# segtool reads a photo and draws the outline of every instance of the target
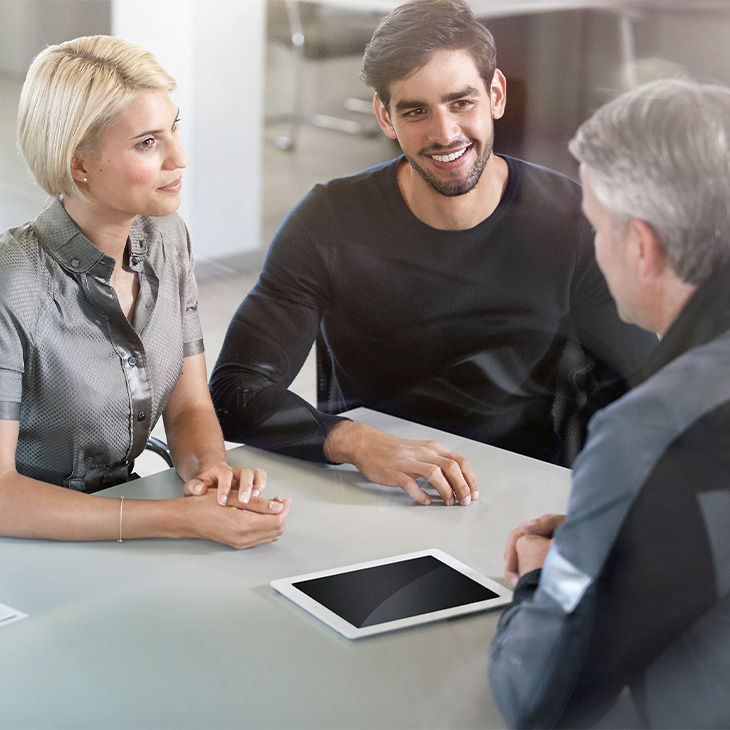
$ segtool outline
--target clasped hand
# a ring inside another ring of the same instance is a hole
[[[185,501],[194,508],[193,527],[199,537],[214,540],[240,549],[275,541],[283,532],[285,523],[290,511],[290,500],[277,497],[266,499],[261,496],[266,487],[267,477],[265,470],[232,467],[222,462],[207,468],[184,484],[184,494],[192,499]]]
[[[515,586],[521,576],[535,569],[542,568],[552,543],[555,531],[565,520],[565,515],[559,514],[546,514],[536,519],[524,522],[510,532],[508,536],[504,555],[505,577]]]

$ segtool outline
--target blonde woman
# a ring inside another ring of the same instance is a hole
[[[267,476],[262,470],[239,469],[227,465],[221,432],[209,397],[188,232],[177,213],[186,159],[177,131],[178,111],[169,94],[176,84],[148,51],[117,38],[96,35],[45,48],[31,64],[21,95],[18,120],[18,145],[35,179],[53,198],[35,220],[0,234],[0,535],[65,540],[93,540],[156,537],[202,537],[240,548],[277,540],[289,513],[289,500],[262,498]],[[160,414],[164,421],[171,454],[188,496],[164,501],[107,499],[89,493],[130,479],[133,465]]]

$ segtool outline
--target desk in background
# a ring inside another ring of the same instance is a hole
[[[505,536],[518,522],[546,511],[564,511],[569,490],[569,470],[362,409],[354,417],[404,436],[436,439],[471,460],[481,487],[481,499],[467,507],[418,506],[402,491],[373,485],[349,468],[312,464],[243,447],[229,451],[232,464],[266,467],[269,477],[268,495],[292,496],[292,511],[284,534],[277,543],[239,552],[204,540],[156,540],[80,543],[0,539],[0,600],[29,614],[28,618],[2,629],[0,663],[0,728],[436,728],[503,727],[485,675],[487,654],[499,614],[481,614],[352,642],[343,638],[268,587],[271,579],[436,546],[491,577],[500,577]],[[181,480],[170,470],[104,492],[110,496],[161,498],[181,495]]]

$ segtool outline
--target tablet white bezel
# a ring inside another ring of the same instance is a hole
[[[437,548],[431,548],[340,567],[303,574],[287,578],[272,580],[269,584],[277,591],[347,638],[355,639],[417,625],[500,607],[512,601],[512,591],[500,584],[484,576],[450,555]],[[497,594],[494,598],[360,628],[354,626],[294,586],[298,582],[407,560],[424,556],[432,556]]]

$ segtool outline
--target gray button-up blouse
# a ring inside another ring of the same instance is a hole
[[[109,283],[115,262],[90,243],[68,216],[59,200],[53,200],[34,221],[0,234],[0,418],[20,421],[20,431],[15,463],[19,473],[88,493],[124,480],[164,408],[178,380],[183,358],[204,351],[197,306],[197,292],[187,229],[177,214],[161,218],[138,217],[130,228],[129,265],[138,275],[139,290],[132,323],[127,320]]]

